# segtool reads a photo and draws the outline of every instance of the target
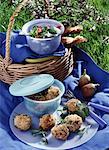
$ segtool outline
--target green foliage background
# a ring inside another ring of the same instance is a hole
[[[68,25],[73,26],[79,24],[83,25],[84,29],[81,35],[87,38],[88,42],[87,43],[83,43],[79,45],[78,46],[86,51],[96,62],[96,63],[104,69],[108,71],[109,71],[109,0],[63,0],[63,4],[60,0],[54,0],[51,4],[51,8],[49,12],[50,17],[54,19],[56,19],[64,23],[64,25]],[[44,1],[42,0],[36,1],[38,0],[33,0],[37,2],[36,3],[28,6],[27,8],[23,10],[17,18],[14,27],[14,29],[21,29],[24,23],[25,23],[34,18],[39,18],[44,17],[44,12],[45,8]],[[1,0],[0,3],[0,32],[6,32],[9,21],[9,19],[13,11],[15,10],[16,6],[20,0],[16,0],[12,3],[8,0]],[[73,37],[77,35],[75,34],[74,33]]]

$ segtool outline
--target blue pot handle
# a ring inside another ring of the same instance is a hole
[[[107,123],[100,117],[91,110],[89,110],[89,115],[99,124],[101,129],[105,128],[107,125]]]
[[[109,107],[98,104],[91,102],[88,103],[90,104],[87,104],[95,108],[105,112],[109,113]]]

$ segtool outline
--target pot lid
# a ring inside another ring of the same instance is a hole
[[[12,84],[9,88],[10,93],[15,96],[26,96],[41,92],[42,91],[50,87],[54,82],[54,77],[52,75],[48,74],[37,74],[39,75],[35,75],[23,78],[19,80],[18,80]]]

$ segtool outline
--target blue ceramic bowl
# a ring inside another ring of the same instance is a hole
[[[56,50],[59,46],[61,41],[61,35],[62,35],[64,31],[64,27],[63,24],[62,24],[59,22],[55,20],[49,19],[35,19],[37,20],[33,20],[27,23],[23,26],[21,34],[28,35],[26,36],[27,38],[27,42],[32,51],[36,53],[41,55],[50,54],[56,51]],[[30,36],[29,35],[30,31],[32,30],[34,26],[42,26],[42,27],[46,25],[50,25],[52,27],[60,26],[60,28],[57,34],[56,35],[56,36],[49,38],[41,39],[43,38],[34,38]]]
[[[51,114],[55,112],[59,106],[61,101],[61,97],[62,97],[65,91],[65,87],[64,87],[63,83],[58,80],[55,79],[53,85],[54,86],[55,86],[59,87],[60,91],[59,97],[58,95],[56,98],[46,101],[40,101],[32,100],[27,97],[22,97],[24,98],[24,102],[27,109],[29,111],[33,113],[38,117],[39,117],[45,114]]]

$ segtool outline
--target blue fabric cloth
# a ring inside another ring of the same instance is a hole
[[[92,80],[96,83],[99,83],[100,85],[100,87],[98,89],[97,94],[95,94],[95,96],[90,100],[96,103],[99,103],[100,104],[109,106],[109,99],[108,101],[109,93],[109,73],[103,70],[93,61],[91,57],[89,57],[89,55],[82,50],[74,46],[74,52],[75,60],[77,61],[81,60],[83,61],[82,66],[82,73],[85,68],[87,70],[87,74],[91,76]],[[72,77],[72,75],[67,78],[64,82],[66,86],[66,88],[69,88],[72,92],[73,90],[74,95],[78,98],[83,99],[83,98],[82,94],[80,90],[77,86],[78,79],[77,72],[75,70],[77,69],[74,69],[72,73],[73,75]]]
[[[24,35],[20,35],[19,32],[21,31],[15,31],[11,33],[11,49],[10,47],[11,52],[10,54],[13,61],[14,62],[18,63],[22,62],[27,58],[41,58],[49,56],[62,56],[64,55],[66,51],[65,52],[65,48],[61,43],[57,50],[53,53],[48,55],[40,55],[33,52],[30,48],[27,43],[26,36]],[[5,54],[5,46],[6,42],[5,37],[6,39],[6,34],[4,33],[0,33],[0,55],[1,53],[4,58]]]
[[[12,96],[9,92],[9,85],[4,83],[1,80],[0,82],[0,150],[38,150],[38,149],[31,147],[23,143],[16,138],[12,133],[9,126],[9,117],[14,108],[22,101],[22,98],[20,97],[16,97]],[[74,47],[74,50],[75,60],[83,60],[84,62],[82,66],[83,66],[83,69],[86,68],[88,73],[92,78],[93,76],[93,80],[101,85],[98,91],[91,100],[91,101],[102,104],[102,105],[109,106],[109,73],[106,72],[97,66],[94,62],[85,52],[80,49],[79,49],[76,47]],[[86,143],[82,145],[79,147],[72,149],[75,150],[104,150],[108,148],[109,148],[109,114],[105,114],[104,113],[103,118],[108,124],[108,125],[105,129],[101,130],[99,130],[93,138]],[[76,69],[72,72],[73,76],[71,74],[64,82],[66,89],[70,89],[74,94],[77,98],[83,99],[82,95],[80,91],[77,87],[77,71]],[[6,43],[5,42],[5,34],[0,34],[0,44]],[[0,54],[2,50],[2,49],[0,46]]]

